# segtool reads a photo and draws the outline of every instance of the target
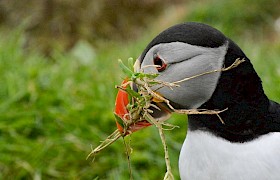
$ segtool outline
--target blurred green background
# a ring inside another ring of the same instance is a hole
[[[146,0],[142,1],[132,0],[21,0],[0,0],[0,165],[0,179],[129,179],[129,171],[123,142],[121,139],[95,157],[95,161],[85,159],[90,151],[116,129],[113,111],[116,92],[115,85],[119,84],[124,77],[116,60],[120,58],[125,61],[130,57],[137,58],[145,47],[153,37],[166,28],[179,22],[196,21],[207,23],[219,29],[238,44],[252,61],[256,70],[263,80],[264,90],[270,98],[280,102],[280,14],[279,10],[280,0],[235,0],[231,1],[223,0],[175,0]],[[133,178],[153,180],[163,179],[165,168],[163,149],[156,127],[150,127],[129,137],[133,151],[131,158]],[[180,149],[186,134],[187,125],[185,116],[174,115],[169,122],[181,127],[166,133],[174,176],[179,179],[177,163]]]

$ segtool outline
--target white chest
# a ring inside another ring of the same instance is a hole
[[[250,142],[242,143],[232,143],[203,131],[189,131],[187,137],[184,142],[180,155],[179,164],[180,175],[182,180],[257,180],[280,180],[280,133],[270,133]]]

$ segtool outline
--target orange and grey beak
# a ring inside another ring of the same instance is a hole
[[[127,92],[121,89],[120,88],[117,94],[115,105],[115,114],[117,127],[119,131],[123,134],[124,132],[125,121],[130,121],[129,112],[127,108],[127,106],[129,103],[129,96]],[[164,121],[170,118],[171,114],[171,110],[168,108],[166,104],[155,99],[151,101],[160,109],[157,109],[153,107],[149,108],[154,112],[150,115],[152,115],[156,121]],[[146,120],[143,120],[131,125],[130,125],[125,133],[125,135],[127,135],[132,133],[149,126],[152,125],[151,123]],[[126,83],[127,83],[127,79],[122,82],[122,85]]]
[[[118,91],[115,103],[115,110],[116,122],[118,130],[123,134],[124,132],[124,122],[122,121],[129,121],[129,110],[128,112],[127,106],[129,103],[129,97],[127,92],[121,89],[118,90],[120,91]],[[144,128],[149,126],[152,125],[152,124],[145,120],[143,120],[129,126],[127,130],[125,135],[127,135]],[[124,80],[122,83],[122,85],[126,83],[128,81]],[[124,88],[126,88],[125,86]]]

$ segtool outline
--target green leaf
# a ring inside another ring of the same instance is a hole
[[[120,66],[123,71],[127,76],[132,77],[134,73],[133,72],[133,71],[126,66],[122,61],[122,60],[119,59],[118,61]]]
[[[130,96],[138,98],[142,98],[142,96],[137,92],[133,90],[129,87],[128,88],[127,86],[126,91]]]
[[[124,129],[125,125],[123,120],[115,113],[114,112],[115,119],[122,128]]]
[[[131,57],[129,58],[128,59],[128,68],[129,68],[134,71],[134,61],[132,57]]]

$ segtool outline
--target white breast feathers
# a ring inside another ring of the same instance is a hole
[[[249,142],[241,143],[233,143],[204,131],[195,130],[197,131],[189,131],[181,150],[179,162],[180,175],[182,180],[280,180],[280,133],[278,132],[267,134]]]

